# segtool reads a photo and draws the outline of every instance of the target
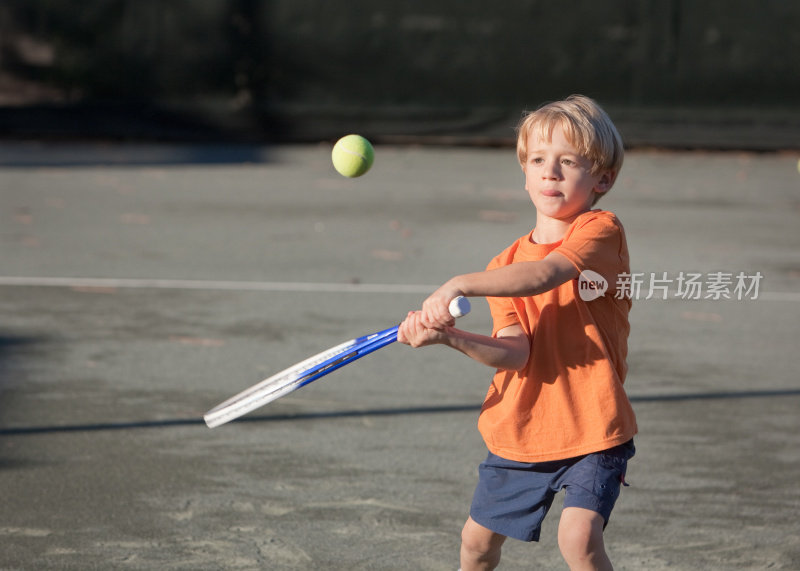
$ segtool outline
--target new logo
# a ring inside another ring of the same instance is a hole
[[[598,273],[591,270],[583,270],[580,274],[578,280],[578,292],[581,299],[586,302],[594,300],[603,296],[608,289],[608,282],[603,276]]]

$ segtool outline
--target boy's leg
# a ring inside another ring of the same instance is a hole
[[[624,482],[628,459],[634,455],[635,451],[633,440],[602,452],[590,454],[582,458],[569,469],[562,483],[566,493],[558,534],[559,544],[562,554],[572,570],[609,570],[613,568],[605,551],[603,531],[609,519]]]
[[[604,519],[602,515],[591,510],[575,507],[565,507],[562,512],[558,530],[558,541],[561,552],[571,571],[612,571],[613,567],[606,553],[603,539]]]
[[[477,523],[469,517],[462,531],[462,539],[460,555],[461,565],[461,571],[491,570],[496,568],[500,561],[501,549],[506,537],[496,533]]]

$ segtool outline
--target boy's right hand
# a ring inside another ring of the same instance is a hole
[[[422,311],[411,311],[403,322],[399,325],[397,341],[415,347],[421,347],[436,344],[443,343],[447,334],[443,329],[429,328],[422,323]]]

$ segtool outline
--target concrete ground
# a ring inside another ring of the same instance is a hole
[[[1,570],[307,570],[456,570],[460,533],[485,449],[474,425],[491,372],[448,349],[390,346],[232,424],[210,430],[201,415],[224,398],[314,352],[395,323],[451,274],[475,270],[535,223],[512,149],[378,147],[375,168],[359,180],[342,179],[329,166],[329,145],[263,148],[107,146],[6,143],[0,146],[0,565]],[[796,154],[667,153],[629,152],[619,182],[600,205],[617,213],[627,229],[634,271],[643,283],[633,311],[627,387],[639,419],[638,452],[605,537],[618,570],[800,569],[800,329],[800,178]],[[557,507],[548,518],[539,545],[507,541],[502,569],[563,569],[556,542]],[[466,330],[490,331],[486,302],[474,299],[474,312],[460,323]],[[685,280],[693,275],[701,290],[687,290]]]

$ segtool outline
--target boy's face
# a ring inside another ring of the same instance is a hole
[[[591,174],[593,164],[589,159],[581,155],[566,138],[562,127],[558,125],[553,129],[551,141],[543,140],[533,133],[529,137],[527,143],[527,157],[523,167],[526,181],[525,186],[537,210],[537,214],[569,223],[579,215],[591,209],[595,198],[595,193],[603,193],[610,189],[614,176],[608,171]]]

